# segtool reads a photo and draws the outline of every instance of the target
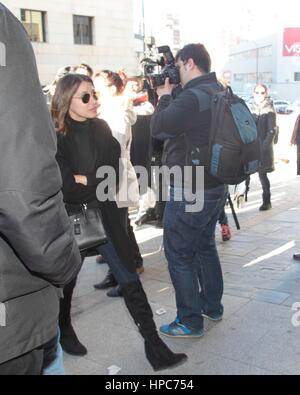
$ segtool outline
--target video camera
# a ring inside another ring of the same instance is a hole
[[[180,82],[180,76],[178,68],[175,64],[175,59],[171,51],[169,46],[162,46],[156,48],[154,37],[149,38],[144,40],[147,46],[147,50],[145,52],[144,57],[141,61],[143,68],[143,72],[144,76],[148,81],[152,89],[154,89],[165,84],[166,78],[169,78],[171,84],[178,85]]]

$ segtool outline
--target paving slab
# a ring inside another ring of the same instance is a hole
[[[257,344],[253,346],[251,350],[247,351],[241,359],[248,363],[253,363],[263,369],[266,369],[278,372],[278,374],[284,374],[299,375],[300,369],[300,351],[299,338],[300,330],[297,336],[293,336],[287,332],[276,337],[272,336],[268,334],[260,340]]]
[[[274,371],[260,368],[259,367],[252,365],[233,360],[229,358],[224,358],[216,356],[205,355],[205,359],[194,364],[196,369],[195,374],[202,375],[222,375],[220,376],[229,375],[262,375],[260,376],[269,375],[273,375],[278,374]]]
[[[252,299],[260,301],[262,301],[274,304],[281,304],[286,300],[289,298],[290,294],[285,293],[276,291],[268,290],[257,290],[252,297]]]

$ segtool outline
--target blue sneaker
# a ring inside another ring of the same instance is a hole
[[[208,319],[214,322],[218,322],[222,320],[223,318],[223,313],[217,312],[210,312],[208,313],[202,313],[202,315],[203,317]]]
[[[197,330],[190,329],[184,325],[177,319],[175,321],[168,325],[164,325],[159,328],[160,333],[165,336],[171,337],[186,338],[199,338],[204,336],[204,331],[203,329]]]

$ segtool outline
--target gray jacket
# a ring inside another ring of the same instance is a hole
[[[59,305],[60,287],[71,281],[79,272],[81,265],[80,255],[71,232],[69,221],[64,206],[61,191],[61,180],[60,171],[55,159],[56,149],[56,138],[51,119],[40,87],[34,55],[28,36],[20,22],[0,2],[0,231],[0,363],[8,361],[44,344],[56,336]]]

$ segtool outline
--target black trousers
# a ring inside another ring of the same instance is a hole
[[[263,191],[263,196],[266,201],[270,200],[271,193],[270,188],[270,181],[269,181],[267,173],[265,172],[260,171],[259,174],[259,176]]]
[[[128,221],[128,226],[127,228],[129,237],[132,244],[132,246],[134,250],[134,258],[137,268],[143,266],[143,259],[137,242],[136,239],[133,229],[129,220]]]
[[[122,222],[127,230],[131,245],[134,252],[134,258],[136,265],[136,267],[141,267],[143,264],[143,259],[141,255],[139,247],[132,227],[130,221],[128,213],[128,208],[121,208],[119,210],[122,221]]]
[[[63,328],[68,327],[71,323],[71,305],[73,293],[77,281],[77,277],[74,279],[68,284],[64,287],[63,292],[63,296],[64,296],[60,301],[59,322],[60,329],[63,330]],[[85,257],[82,253],[82,261],[83,261]]]

